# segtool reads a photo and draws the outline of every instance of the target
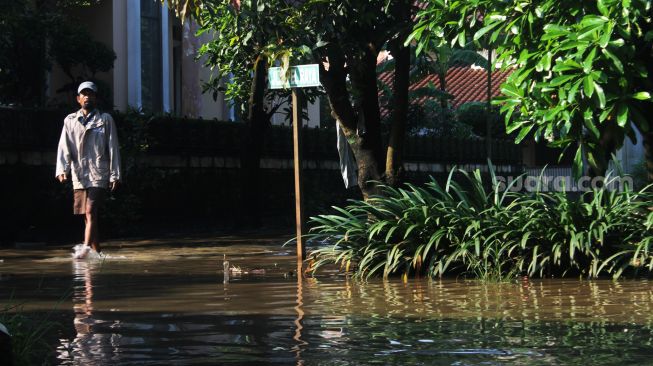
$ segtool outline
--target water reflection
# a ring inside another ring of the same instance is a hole
[[[296,271],[297,285],[296,294],[297,294],[295,310],[297,314],[294,321],[295,331],[293,339],[296,343],[292,348],[295,353],[296,361],[296,365],[300,366],[305,364],[301,356],[302,352],[302,348],[309,344],[302,339],[302,332],[303,328],[302,322],[304,318],[303,303],[303,287],[304,279],[302,263],[298,262]]]
[[[93,276],[101,267],[102,263],[98,261],[73,261],[73,298],[72,296],[74,317],[73,323],[76,334],[72,341],[62,340],[62,352],[59,358],[63,361],[68,361],[76,365],[96,364],[102,360],[108,360],[116,350],[111,334],[96,331],[96,327],[100,320],[95,318],[93,300],[94,295]]]
[[[649,281],[520,280],[514,283],[494,284],[453,280],[431,281],[425,279],[358,282],[342,276],[303,278],[292,256],[280,256],[269,248],[250,254],[247,247],[184,249],[184,254],[168,260],[177,249],[166,247],[150,249],[141,258],[137,249],[121,252],[128,260],[115,260],[104,263],[77,261],[71,265],[69,261],[42,261],[29,258],[5,261],[0,269],[9,280],[0,282],[0,293],[14,293],[15,301],[24,301],[31,311],[49,311],[72,282],[74,292],[65,334],[58,346],[58,363],[67,365],[216,364],[239,365],[284,365],[463,364],[467,365],[540,364],[647,364],[653,342],[653,287]],[[224,281],[224,252],[234,266],[265,269],[264,275],[243,272]],[[297,276],[283,277],[292,270]]]

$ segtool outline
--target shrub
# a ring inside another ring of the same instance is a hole
[[[458,168],[451,171],[444,187],[433,179],[422,188],[408,184],[398,189],[381,185],[382,195],[363,200],[353,200],[344,208],[335,207],[336,214],[311,217],[312,228],[307,238],[327,244],[308,254],[314,271],[328,263],[337,263],[347,272],[352,271],[356,277],[365,278],[376,275],[387,277],[394,274],[431,276],[457,275],[488,280],[505,280],[520,274],[543,277],[576,275],[595,278],[602,274],[611,274],[615,279],[627,271],[636,275],[643,267],[648,274],[653,266],[650,244],[652,237],[653,216],[648,207],[653,195],[647,188],[636,192],[627,187],[622,191],[611,191],[605,188],[588,191],[576,198],[565,192],[514,192],[498,183],[490,164],[490,180],[486,185],[479,170],[469,173]],[[464,178],[459,182],[454,176]]]
[[[51,335],[60,325],[48,318],[52,314],[47,314],[40,317],[31,317],[23,313],[20,306],[5,305],[0,311],[0,324],[4,324],[11,334],[13,359],[15,365],[31,365],[40,364],[44,365],[49,364],[48,360],[52,355],[54,349],[48,340]]]

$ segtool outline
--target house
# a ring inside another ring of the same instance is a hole
[[[69,14],[84,24],[94,38],[114,50],[116,57],[113,69],[109,72],[96,74],[97,78],[108,85],[112,91],[114,108],[121,111],[133,108],[207,119],[233,119],[233,113],[220,94],[215,102],[210,94],[202,94],[201,81],[210,78],[210,71],[194,59],[201,44],[210,35],[194,36],[198,26],[190,20],[182,24],[169,9],[158,1],[148,0],[118,0],[112,1],[100,0],[83,7],[75,7],[68,10]],[[47,94],[52,99],[61,98],[56,91],[69,80],[56,65],[50,73]]]

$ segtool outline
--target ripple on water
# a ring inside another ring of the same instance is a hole
[[[343,277],[331,276],[300,280],[287,274],[295,270],[294,258],[285,251],[263,246],[192,247],[170,245],[147,248],[126,245],[122,248],[107,246],[108,261],[70,261],[68,249],[55,250],[51,253],[2,252],[0,293],[13,293],[12,302],[22,302],[27,311],[49,312],[59,303],[56,312],[64,314],[63,333],[57,347],[58,363],[67,365],[216,364],[250,364],[357,365],[390,364],[423,365],[539,365],[647,363],[653,338],[651,326],[653,291],[648,281],[593,281],[547,280],[502,284],[486,284],[470,281],[443,280],[382,281],[356,282]],[[224,257],[244,271],[225,282],[222,263]]]

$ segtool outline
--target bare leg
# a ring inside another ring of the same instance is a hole
[[[87,205],[85,217],[85,224],[86,222],[85,231],[85,244],[92,247],[97,253],[101,252],[101,248],[99,243],[98,226],[98,213],[96,208],[88,207],[91,205]]]

